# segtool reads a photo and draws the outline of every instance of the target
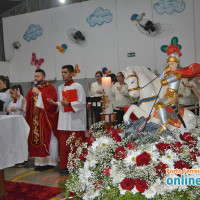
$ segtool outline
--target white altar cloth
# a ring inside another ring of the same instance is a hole
[[[30,128],[29,127],[26,121],[23,116],[19,115],[10,115],[12,116],[6,115],[0,115],[0,170],[3,169],[13,166],[18,163],[22,163],[28,159],[28,137]]]

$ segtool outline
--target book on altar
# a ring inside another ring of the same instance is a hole
[[[63,89],[62,94],[64,100],[65,97],[67,101],[71,103],[71,102],[78,101],[77,90],[78,89],[70,89],[72,90],[68,90],[64,91]],[[73,108],[71,107],[73,106],[64,106],[64,112],[74,112]]]

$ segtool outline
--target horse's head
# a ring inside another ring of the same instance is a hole
[[[124,71],[123,69],[123,75],[124,73],[125,80],[124,80],[128,87],[129,95],[134,98],[137,98],[139,95],[139,79],[136,73],[133,69],[133,66],[131,66],[127,67]]]

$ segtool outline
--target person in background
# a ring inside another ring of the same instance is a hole
[[[49,104],[47,100],[49,98],[54,99],[52,100],[57,101],[57,94],[56,90],[49,82],[45,80],[46,76],[45,71],[41,69],[37,69],[35,72],[34,83],[34,87],[29,90],[26,97],[27,101],[26,112],[26,120],[30,127],[30,131],[28,141],[29,152],[29,156],[35,158],[35,171],[41,171],[54,168],[57,164],[58,160],[58,142],[56,137],[57,136],[57,106]]]
[[[117,81],[117,76],[113,73],[109,73],[111,74],[107,74],[106,77],[111,77],[111,82],[113,86]]]
[[[102,97],[103,93],[102,82],[103,73],[101,71],[97,71],[95,74],[96,82],[92,83],[92,86],[89,81],[89,92],[90,96],[98,97]],[[97,122],[101,121],[101,116],[100,114],[102,111],[101,103],[99,101],[97,105],[97,108],[95,103],[93,103],[93,109],[96,119],[95,121]]]
[[[12,97],[11,99],[9,91],[10,85],[9,78],[7,76],[1,75],[0,76],[0,115],[5,115],[7,114],[5,110],[5,109],[12,100]]]
[[[74,82],[72,78],[74,71],[74,67],[71,65],[66,65],[62,67],[62,76],[65,83],[64,83],[58,87],[58,102],[56,102],[52,99],[48,99],[49,103],[54,105],[58,105],[59,113],[58,123],[59,137],[60,162],[61,173],[68,173],[68,169],[67,166],[69,154],[71,152],[70,145],[66,145],[66,142],[71,135],[75,133],[75,140],[72,140],[74,144],[78,139],[82,142],[86,141],[85,140],[86,120],[86,99],[85,92],[81,84]],[[76,151],[76,148],[73,148],[73,152]]]
[[[184,86],[191,89],[191,90],[194,95],[190,95],[191,97],[191,104],[197,104],[199,102],[200,98],[200,77],[197,77],[192,80],[188,82],[190,83],[185,83]]]
[[[188,78],[182,78],[181,81],[178,92],[178,96],[179,104],[188,105],[190,104],[190,100],[191,90],[187,87],[184,86],[184,85],[189,83],[188,80]],[[177,69],[182,69],[182,67],[178,66]]]
[[[10,115],[21,115],[25,117],[26,109],[26,100],[23,96],[23,93],[21,85],[15,85],[11,86],[9,90],[11,98],[14,100],[10,102],[8,106],[8,107],[5,108],[5,111]]]
[[[123,122],[123,119],[124,111],[119,108],[120,107],[130,106],[131,104],[130,95],[129,97],[128,89],[127,85],[124,82],[124,76],[121,71],[117,74],[117,78],[118,82],[115,83],[112,88],[112,94],[113,94],[115,98],[114,105],[114,110],[117,114],[116,113],[116,118],[117,124],[119,124]]]

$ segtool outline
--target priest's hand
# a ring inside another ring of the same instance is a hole
[[[62,106],[69,106],[70,105],[70,101],[69,103],[66,98],[63,98],[63,101],[61,101]]]
[[[13,107],[11,107],[10,111],[13,112],[17,111],[17,108]]]
[[[49,98],[47,98],[48,103],[52,104],[57,106],[58,105],[53,99]]]
[[[37,87],[33,87],[32,90],[33,93],[38,94],[40,93],[40,91]]]
[[[104,93],[103,89],[99,89],[101,90],[97,90],[96,93],[99,94],[103,94]]]
[[[6,107],[5,110],[6,113],[10,113],[9,109]]]

